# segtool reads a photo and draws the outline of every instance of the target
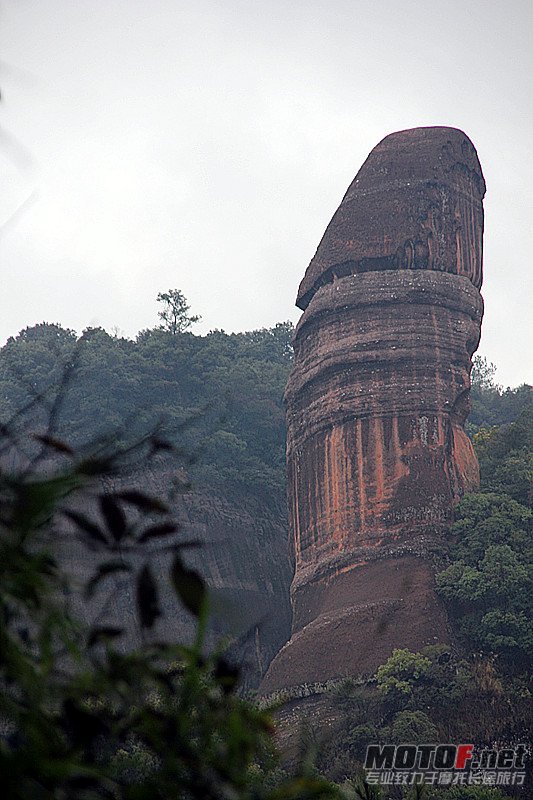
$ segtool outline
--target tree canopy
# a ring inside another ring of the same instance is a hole
[[[284,490],[285,431],[283,394],[291,361],[292,324],[281,323],[271,328],[236,334],[215,330],[204,336],[196,336],[187,331],[178,334],[158,328],[142,331],[134,341],[111,335],[101,328],[86,329],[81,336],[56,324],[43,323],[23,330],[0,350],[0,419],[4,421],[24,407],[39,393],[45,403],[37,409],[33,406],[26,416],[34,426],[44,423],[46,404],[50,405],[68,370],[70,381],[58,420],[60,433],[75,443],[121,428],[141,432],[161,421],[168,436],[177,439],[197,455],[196,478],[213,484],[231,481]]]
[[[533,388],[527,384],[523,384],[515,388],[504,388],[495,382],[496,367],[485,358],[478,356],[474,356],[471,377],[472,384],[471,397],[472,408],[466,424],[466,429],[471,437],[482,428],[511,423],[517,419],[523,409],[533,404]]]
[[[515,422],[509,425],[480,431],[473,437],[480,464],[482,482],[480,492],[467,495],[458,506],[452,528],[451,564],[437,575],[437,589],[448,602],[462,638],[468,649],[478,649],[488,654],[497,654],[512,672],[521,671],[530,665],[533,651],[533,409],[527,407]]]
[[[161,329],[173,334],[182,333],[189,329],[192,325],[202,318],[198,315],[189,315],[190,307],[184,295],[180,290],[175,289],[171,289],[166,292],[157,294],[157,301],[162,304],[162,309],[157,313],[162,322]]]

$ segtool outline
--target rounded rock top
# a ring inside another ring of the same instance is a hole
[[[340,205],[329,224],[300,285],[296,304],[304,310],[313,296],[322,286],[345,276],[362,272],[396,269],[429,269],[467,276],[478,289],[482,283],[483,198],[485,193],[485,183],[476,150],[469,138],[460,129],[449,127],[420,127],[392,133],[384,138],[371,152],[350,185]]]

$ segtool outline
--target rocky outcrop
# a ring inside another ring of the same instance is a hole
[[[374,148],[352,182],[325,233],[300,285],[296,305],[305,310],[318,289],[340,277],[371,271],[426,269],[467,276],[478,290],[482,283],[482,251],[483,217],[482,201],[485,191],[485,184],[475,149],[464,133],[456,129],[440,127],[410,129],[389,135]]]
[[[165,539],[165,545],[185,540],[200,541],[201,546],[185,552],[186,564],[202,573],[210,589],[210,629],[207,643],[218,647],[225,636],[234,642],[229,655],[241,668],[241,688],[246,689],[256,688],[271,661],[290,634],[291,612],[289,598],[291,564],[287,541],[286,508],[283,495],[275,491],[260,492],[242,485],[228,485],[222,490],[203,485],[185,493],[179,493],[170,500],[181,529],[173,538]],[[116,625],[126,631],[121,643],[125,649],[139,642],[134,610],[136,602],[134,586],[129,575],[105,582],[90,602],[79,590],[72,596],[72,605],[78,616],[90,624]],[[149,558],[158,586],[163,614],[150,634],[155,639],[192,644],[197,622],[177,601],[169,580],[169,569],[173,555],[168,551],[131,559],[139,566]],[[74,536],[68,536],[61,546],[61,561],[80,591],[101,562],[101,554],[87,550]],[[128,488],[136,485],[156,497],[164,497],[176,476],[170,471],[143,469],[142,481],[133,476],[127,482]],[[97,509],[89,506],[83,508],[93,518],[97,518]],[[117,484],[111,481],[107,488],[117,490]]]
[[[463,425],[469,409],[471,357],[478,345],[483,307],[481,296],[484,181],[475,149],[463,132],[450,128],[419,128],[389,135],[373,150],[352,183],[326,231],[301,284],[297,303],[304,311],[294,337],[294,366],[286,391],[288,431],[287,452],[289,514],[296,569],[292,585],[293,635],[274,661],[263,683],[263,691],[343,676],[371,672],[398,646],[414,649],[449,638],[446,618],[433,589],[432,555],[443,546],[455,502],[478,482],[478,464]]]

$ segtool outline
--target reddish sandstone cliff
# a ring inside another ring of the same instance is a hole
[[[372,152],[351,185],[326,232],[300,286],[297,304],[305,310],[295,333],[295,363],[286,391],[288,432],[287,451],[290,526],[296,565],[292,588],[293,636],[274,661],[263,684],[264,691],[374,670],[398,646],[417,648],[448,637],[446,618],[433,590],[432,554],[443,545],[455,502],[478,481],[477,461],[462,427],[469,409],[471,357],[478,345],[483,307],[481,296],[484,181],[475,149],[464,133],[452,128],[420,128],[389,135]]]

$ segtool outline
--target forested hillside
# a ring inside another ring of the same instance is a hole
[[[466,425],[467,431],[471,437],[481,428],[488,428],[510,423],[516,420],[522,411],[533,404],[533,388],[527,384],[523,384],[515,388],[504,388],[495,382],[496,365],[489,363],[485,357],[474,356],[471,376],[472,384],[471,398],[472,406]]]
[[[0,423],[14,417],[8,427],[39,434],[48,428],[53,414],[54,435],[76,446],[110,433],[115,447],[157,429],[157,434],[178,447],[192,490],[174,495],[173,510],[188,535],[203,541],[203,547],[188,554],[189,564],[201,571],[220,601],[221,631],[239,634],[236,656],[243,665],[242,686],[256,686],[273,656],[290,635],[289,589],[291,572],[286,531],[284,457],[285,435],[283,392],[290,364],[291,324],[279,324],[272,329],[229,335],[217,330],[203,337],[181,330],[156,329],[142,332],[135,341],[108,335],[103,329],[88,329],[81,337],[56,325],[44,323],[22,331],[0,350]],[[97,598],[91,603],[80,603],[80,614],[90,621],[104,602],[111,602],[115,619],[128,616],[132,598],[116,582],[114,599]],[[153,465],[132,477],[137,485],[156,494],[166,493],[175,476]],[[75,544],[62,555],[69,572],[81,580],[94,566],[89,554]],[[188,627],[184,617],[166,617],[164,635],[174,640],[183,637]],[[163,558],[156,569],[163,575],[167,565]],[[51,411],[56,397],[62,401]]]
[[[3,421],[23,407],[37,394],[43,394],[48,407],[58,391],[64,391],[64,400],[58,420],[59,431],[70,441],[78,443],[112,431],[122,431],[132,434],[144,432],[161,422],[166,434],[199,458],[192,474],[204,481],[219,484],[231,481],[284,492],[284,449],[285,427],[282,397],[290,365],[292,325],[283,322],[272,328],[237,334],[214,331],[205,336],[155,329],[141,332],[135,341],[110,335],[100,328],[88,329],[79,337],[72,331],[53,324],[44,323],[23,330],[0,350],[0,417]],[[30,423],[33,429],[45,423],[46,409],[32,406],[20,421]],[[68,386],[60,389],[66,368],[70,369]]]

